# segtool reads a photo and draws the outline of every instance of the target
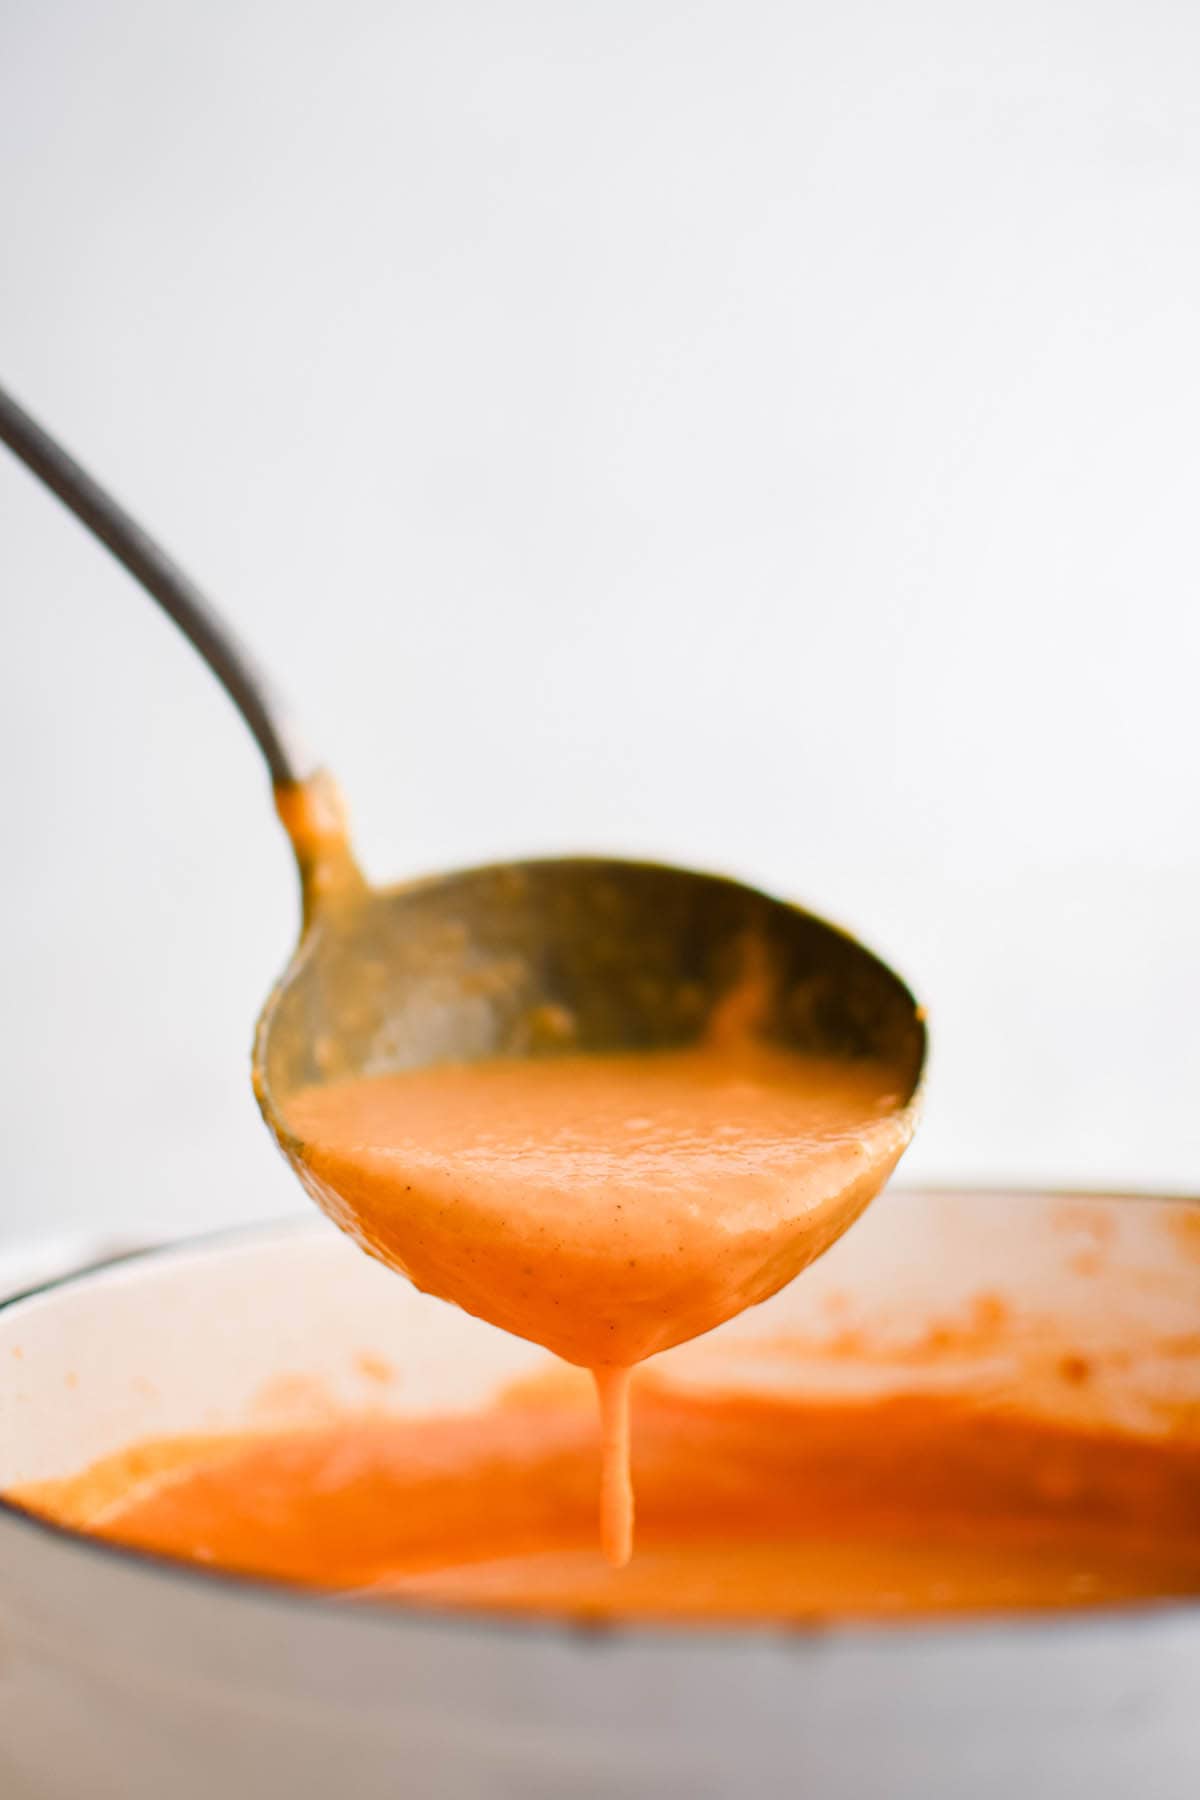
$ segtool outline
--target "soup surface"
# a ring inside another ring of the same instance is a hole
[[[1094,1423],[1039,1417],[948,1393],[817,1401],[671,1390],[649,1371],[640,1378],[633,1460],[639,1496],[639,1554],[621,1570],[600,1558],[594,1540],[596,1425],[585,1383],[565,1370],[557,1381],[527,1385],[481,1415],[408,1420],[365,1416],[288,1434],[148,1444],[82,1474],[17,1496],[52,1517],[116,1541],[222,1569],[265,1575],[373,1599],[587,1619],[765,1623],[1060,1608],[1200,1594],[1200,1444],[1170,1432],[1131,1434]]]

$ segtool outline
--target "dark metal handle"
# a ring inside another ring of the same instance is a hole
[[[0,438],[106,546],[155,599],[210,667],[237,707],[261,749],[276,787],[297,784],[313,773],[312,765],[284,724],[270,688],[235,635],[185,573],[25,410],[0,386]]]

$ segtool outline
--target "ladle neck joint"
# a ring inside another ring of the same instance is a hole
[[[278,784],[275,789],[276,809],[292,844],[300,872],[304,921],[306,927],[317,913],[333,905],[348,902],[365,891],[365,882],[350,845],[345,807],[338,786],[326,772],[322,771],[302,782]]]

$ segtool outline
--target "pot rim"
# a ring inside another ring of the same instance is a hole
[[[1138,1629],[1162,1618],[1200,1623],[1200,1596],[1150,1599],[1145,1602],[1057,1611],[979,1614],[907,1622],[850,1618],[844,1621],[807,1620],[696,1625],[652,1620],[618,1623],[456,1607],[400,1600],[372,1603],[280,1578],[202,1566],[162,1553],[120,1544],[50,1519],[0,1492],[0,1524],[136,1575],[150,1575],[197,1594],[223,1592],[239,1603],[282,1605],[312,1617],[325,1615],[390,1632],[451,1628],[505,1642],[521,1641],[602,1648],[669,1643],[714,1647],[781,1641],[790,1645],[846,1644],[904,1649],[920,1642],[944,1643],[979,1635],[1030,1636],[1042,1640],[1087,1632],[1089,1624]],[[327,1220],[299,1213],[277,1219],[222,1227],[103,1256],[0,1299],[0,1321],[25,1304],[103,1279],[113,1272],[166,1260],[185,1261],[201,1253],[269,1241],[277,1236],[329,1231]],[[987,1200],[1038,1198],[1068,1202],[1159,1202],[1200,1208],[1200,1193],[1044,1186],[1033,1183],[920,1182],[893,1186],[892,1193]]]

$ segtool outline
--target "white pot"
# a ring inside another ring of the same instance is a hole
[[[378,1612],[261,1583],[221,1577],[97,1544],[0,1504],[0,1800],[364,1800],[405,1795],[450,1800],[720,1800],[745,1795],[807,1800],[1053,1800],[1079,1790],[1088,1799],[1193,1800],[1200,1791],[1200,1606],[1171,1605],[1016,1622],[802,1631],[585,1630],[402,1610]],[[293,1418],[325,1404],[379,1400],[362,1353],[395,1365],[397,1411],[472,1407],[543,1355],[411,1290],[316,1221],[150,1254],[57,1285],[0,1309],[0,1487],[68,1473],[140,1437]],[[982,1288],[1015,1306],[1029,1338],[1053,1313],[1064,1341],[1086,1352],[1120,1341],[1132,1355],[1108,1399],[1134,1419],[1156,1397],[1200,1399],[1200,1358],[1180,1357],[1179,1344],[1200,1328],[1200,1211],[1185,1202],[888,1194],[844,1242],[785,1294],[675,1358],[684,1372],[751,1379],[737,1352],[747,1338],[830,1331],[829,1295],[840,1295],[837,1330],[864,1323],[893,1345],[893,1384],[930,1378],[904,1350],[935,1319],[962,1317]],[[1022,1330],[988,1377],[1022,1386]],[[807,1387],[836,1378],[816,1360],[795,1377]]]

